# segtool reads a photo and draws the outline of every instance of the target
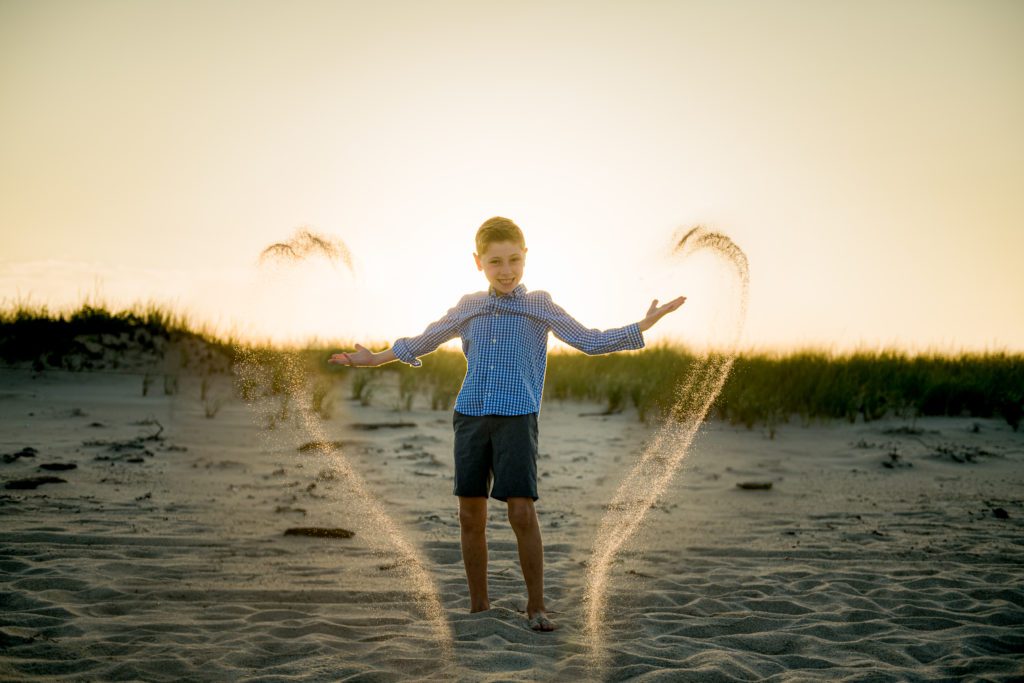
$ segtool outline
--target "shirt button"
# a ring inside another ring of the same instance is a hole
[[[496,343],[496,338],[492,338],[492,343]]]
[[[493,370],[495,366],[494,365],[490,365],[489,368]]]

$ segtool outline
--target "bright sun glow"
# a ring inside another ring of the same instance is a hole
[[[505,215],[522,226],[530,249],[524,285],[550,291],[556,301],[589,327],[608,328],[639,320],[653,299],[689,296],[686,306],[651,330],[648,338],[712,344],[731,303],[720,273],[695,263],[682,271],[665,258],[675,230],[701,223],[729,235],[751,259],[750,307],[743,343],[761,348],[894,346],[910,349],[1024,349],[1024,316],[1011,315],[1007,297],[1024,289],[1021,166],[1024,157],[1021,4],[933,2],[926,12],[910,3],[746,4],[741,11],[715,3],[503,5],[402,3],[398,12],[372,5],[308,0],[300,13],[284,3],[247,6],[243,23],[230,3],[117,3],[0,3],[0,136],[0,300],[74,307],[87,296],[116,306],[155,301],[223,332],[278,341],[337,339],[389,341],[419,332],[465,294],[487,287],[472,260],[474,230],[490,216]],[[304,225],[346,241],[355,257],[354,272],[310,261],[291,268],[257,268],[259,251]]]

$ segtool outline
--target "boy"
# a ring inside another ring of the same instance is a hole
[[[489,280],[489,291],[466,295],[445,316],[428,326],[421,336],[397,339],[390,349],[376,354],[357,344],[356,351],[331,355],[330,363],[354,366],[375,366],[398,360],[413,366],[422,365],[417,357],[434,351],[439,345],[459,335],[469,366],[453,412],[455,473],[454,494],[458,496],[462,552],[470,595],[471,612],[488,610],[486,525],[488,496],[507,503],[509,522],[516,536],[520,561],[528,593],[527,615],[530,628],[539,631],[553,631],[556,625],[547,617],[543,593],[543,547],[534,503],[538,499],[536,470],[537,448],[537,418],[540,408],[546,365],[546,351],[549,331],[568,344],[590,355],[644,347],[642,332],[684,303],[684,296],[659,307],[655,299],[642,321],[606,331],[585,328],[553,302],[547,291],[528,292],[521,283],[527,250],[521,229],[508,218],[495,217],[483,222],[476,235],[475,265]]]

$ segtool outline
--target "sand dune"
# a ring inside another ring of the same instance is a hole
[[[500,503],[492,501],[489,521],[492,610],[469,615],[451,481],[451,413],[418,409],[397,415],[382,394],[379,407],[348,403],[323,425],[326,437],[341,444],[332,454],[298,448],[312,437],[291,427],[263,430],[249,405],[229,399],[212,420],[205,417],[197,383],[182,377],[177,395],[141,394],[141,375],[0,370],[0,453],[37,452],[0,463],[4,484],[46,474],[66,481],[0,493],[0,577],[0,679],[7,680],[659,680],[1015,680],[1024,671],[1024,437],[998,421],[949,418],[887,423],[784,426],[772,440],[760,432],[710,422],[701,431],[687,465],[616,563],[606,619],[607,654],[601,669],[582,616],[585,569],[604,506],[653,429],[629,414],[581,417],[592,405],[547,403],[541,417],[540,518],[545,540],[547,599],[560,630],[544,635],[526,629],[524,591],[513,537]],[[337,469],[338,452],[348,459],[417,547],[440,595],[453,648],[447,658],[400,557],[379,540]],[[288,527],[350,528],[352,539],[284,536]],[[410,428],[352,429],[351,423],[413,422]],[[742,482],[771,482],[770,490],[742,490]],[[41,464],[75,464],[74,469],[44,471]]]

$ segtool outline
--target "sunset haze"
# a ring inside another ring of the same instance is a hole
[[[589,326],[605,328],[637,321],[653,299],[687,295],[687,307],[651,332],[649,340],[716,341],[715,313],[733,306],[727,273],[697,261],[685,267],[670,257],[673,235],[696,224],[724,232],[746,251],[750,264],[750,304],[743,344],[760,348],[1024,349],[1024,320],[1015,302],[1024,290],[1024,77],[1024,6],[1014,2],[815,3],[811,2],[472,3],[236,2],[0,2],[0,300],[64,307],[92,298],[116,306],[154,300],[223,331],[286,342],[318,337],[385,341],[420,331],[465,294],[487,286],[473,264],[473,232],[491,215],[509,216],[523,228],[530,249],[523,284],[551,292],[556,301]],[[304,226],[345,241],[353,255],[353,269],[316,260],[290,266],[258,266],[259,251]]]

